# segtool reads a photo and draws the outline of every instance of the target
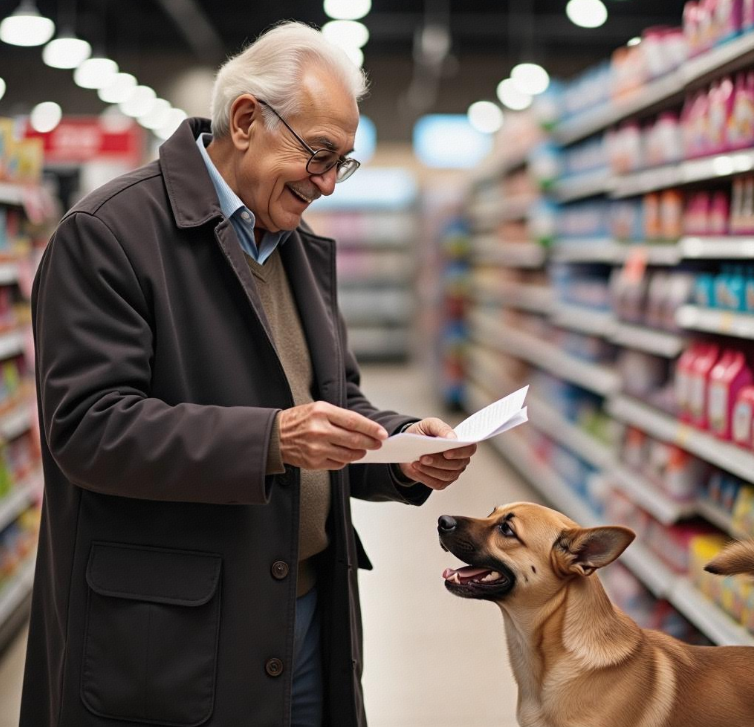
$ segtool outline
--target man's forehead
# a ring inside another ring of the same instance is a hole
[[[358,107],[352,95],[340,80],[331,72],[315,68],[305,73],[302,78],[302,116],[309,116],[321,122],[331,123],[345,132],[350,134],[355,132],[359,119]]]

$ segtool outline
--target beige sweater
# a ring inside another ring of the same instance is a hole
[[[273,340],[293,394],[294,401],[297,406],[313,402],[312,389],[314,379],[309,351],[294,297],[277,248],[262,266],[246,254],[247,261],[256,280],[258,292],[273,335]],[[330,476],[328,470],[301,470],[300,481],[300,514],[298,580],[297,596],[305,595],[315,584],[315,571],[310,559],[328,546],[328,537],[325,526],[330,507]],[[271,443],[267,470],[269,474],[284,471],[279,444],[279,432],[276,419]]]

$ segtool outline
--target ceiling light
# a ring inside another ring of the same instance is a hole
[[[532,105],[532,97],[528,94],[521,92],[513,79],[509,78],[502,81],[497,87],[497,95],[503,105],[512,110],[523,110]]]
[[[371,0],[324,0],[324,10],[327,16],[334,19],[343,20],[359,20],[369,13],[371,9]]]
[[[43,45],[54,35],[55,25],[52,20],[41,15],[38,10],[33,0],[23,0],[18,8],[0,23],[0,40],[12,45],[29,47]]]
[[[169,113],[172,107],[169,102],[164,99],[158,98],[152,104],[152,106],[148,113],[143,115],[138,118],[138,122],[145,128],[154,130],[159,129],[165,126],[169,120]]]
[[[1,100],[4,95],[7,87],[4,79],[0,77],[0,98]]]
[[[496,133],[501,127],[504,120],[504,116],[502,110],[494,103],[487,101],[480,101],[472,104],[468,109],[467,113],[470,124],[476,129],[483,133]]]
[[[33,129],[40,133],[46,133],[51,131],[57,127],[62,117],[62,109],[56,102],[44,102],[35,106],[32,110],[30,116],[30,122]]]
[[[103,102],[110,103],[120,103],[126,100],[133,90],[137,85],[137,79],[132,74],[126,73],[116,73],[105,86],[98,89],[98,96]]]
[[[107,85],[114,75],[118,73],[118,65],[113,61],[107,58],[99,57],[94,57],[88,59],[78,66],[74,72],[74,80],[77,85],[83,88],[92,89],[98,89]]]
[[[187,117],[187,115],[183,110],[174,108],[168,112],[168,119],[165,125],[155,131],[155,133],[159,138],[164,140],[170,137]]]
[[[62,34],[52,40],[44,47],[42,55],[44,63],[52,68],[69,69],[76,68],[90,57],[92,50],[91,45],[86,41],[75,37],[69,34]]]
[[[607,9],[601,0],[569,0],[565,10],[568,17],[575,25],[586,28],[596,28],[601,26],[606,22],[608,15]]]
[[[352,47],[361,48],[369,41],[369,32],[365,25],[359,22],[351,20],[334,20],[325,24],[322,28],[322,32],[328,40],[341,47]]]
[[[119,104],[119,108],[125,115],[137,118],[145,115],[149,113],[156,99],[156,93],[151,87],[140,85],[135,87],[124,101]]]
[[[639,45],[641,42],[641,37],[632,37],[627,43],[628,47]]]
[[[533,63],[521,63],[514,67],[510,76],[519,91],[529,95],[537,95],[546,91],[550,83],[550,77],[546,70],[540,65]]]
[[[133,127],[134,119],[124,115],[116,105],[110,105],[99,116],[100,122],[106,131],[112,133],[121,133],[129,130]]]

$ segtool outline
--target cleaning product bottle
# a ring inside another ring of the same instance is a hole
[[[726,42],[740,33],[741,27],[741,15],[742,11],[741,0],[717,0],[715,11],[715,29],[718,36],[717,41],[719,43]]]
[[[697,357],[703,352],[704,345],[698,342],[694,342],[685,349],[676,362],[674,380],[674,389],[675,401],[679,419],[686,422],[691,421],[691,384],[693,367]]]
[[[713,193],[710,206],[709,217],[709,234],[717,236],[722,236],[728,234],[728,222],[730,214],[728,196],[726,192],[720,190]]]
[[[724,352],[722,356],[710,372],[709,377],[708,402],[708,427],[711,432],[722,439],[731,439],[731,424],[734,404],[741,389],[752,384],[753,379],[751,370],[748,366],[743,352],[731,349]]]
[[[704,344],[695,360],[691,371],[690,392],[690,398],[691,422],[696,426],[702,429],[706,429],[708,424],[708,401],[709,379],[710,373],[720,357],[720,350],[718,345],[714,343]]]
[[[733,441],[740,446],[750,448],[754,448],[754,386],[743,386],[738,393],[735,401],[732,418],[731,436]]]

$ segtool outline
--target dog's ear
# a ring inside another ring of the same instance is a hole
[[[606,566],[615,560],[635,538],[635,533],[630,529],[620,526],[603,526],[591,528],[571,528],[563,531],[553,546],[553,556],[557,570],[566,575],[591,575],[596,569]]]

